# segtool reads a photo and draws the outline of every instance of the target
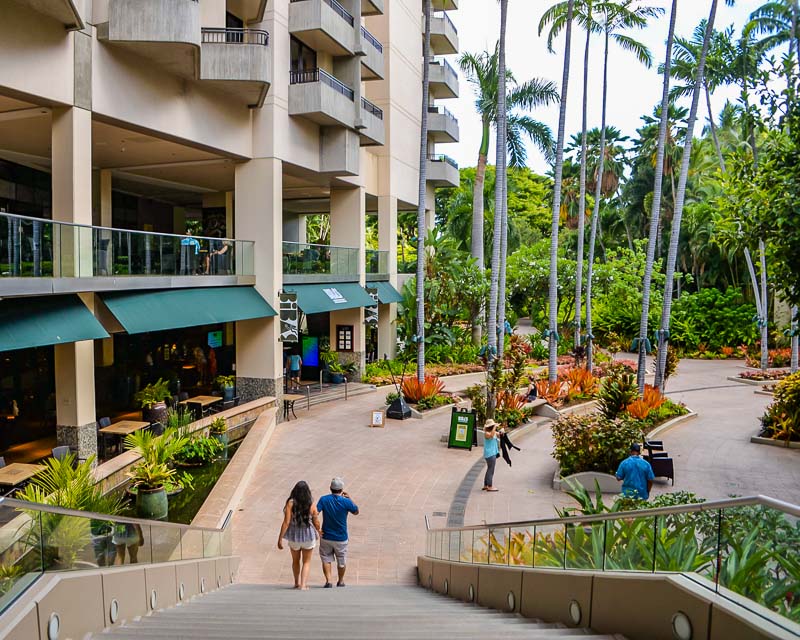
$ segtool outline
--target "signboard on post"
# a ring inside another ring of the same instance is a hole
[[[297,343],[299,340],[299,308],[297,304],[297,293],[282,291],[279,295],[280,333],[279,341],[289,343]]]
[[[365,308],[365,322],[366,326],[377,327],[379,318],[379,308],[378,291],[376,287],[365,287],[366,291],[374,301],[376,305]]]
[[[470,450],[477,443],[476,424],[476,414],[474,410],[461,410],[455,407],[453,407],[451,415],[450,429],[448,441],[448,448],[458,448]]]

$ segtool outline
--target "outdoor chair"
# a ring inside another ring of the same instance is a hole
[[[99,452],[101,458],[105,459],[107,450],[106,441],[107,443],[107,438],[106,434],[100,432],[101,429],[111,426],[112,423],[110,417],[103,417],[98,420],[96,429],[98,438]]]
[[[660,477],[669,478],[672,482],[673,487],[674,485],[674,467],[672,458],[667,458],[660,457],[656,458],[652,458],[650,461],[655,477]]]
[[[53,458],[60,461],[66,458],[70,453],[70,447],[65,445],[63,446],[58,446],[52,449],[51,453]]]
[[[155,422],[150,425],[149,429],[154,436],[160,436],[164,434],[165,428],[163,424],[159,422]]]

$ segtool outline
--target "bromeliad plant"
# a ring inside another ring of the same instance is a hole
[[[778,440],[783,440],[787,442],[800,441],[800,372],[788,376],[776,384],[774,395],[774,401],[767,409],[761,420],[762,424],[762,436]]]
[[[424,380],[421,384],[416,377],[408,377],[403,380],[401,390],[406,401],[410,403],[416,404],[425,399],[432,398],[441,394],[444,389],[444,382],[436,376],[426,375]]]
[[[613,420],[619,417],[631,403],[635,402],[638,392],[635,376],[629,373],[622,373],[607,376],[603,379],[598,396],[598,399],[601,411],[606,418]]]

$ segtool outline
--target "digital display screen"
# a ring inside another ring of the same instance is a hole
[[[214,348],[220,348],[222,345],[222,330],[208,332],[207,339],[207,343],[209,347]]]
[[[315,367],[319,367],[319,337],[305,336],[302,339],[302,358],[304,366]]]

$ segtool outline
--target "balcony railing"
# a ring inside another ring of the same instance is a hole
[[[428,156],[429,161],[434,162],[442,162],[448,164],[454,168],[458,169],[458,165],[456,161],[450,157],[446,155],[442,154],[436,154]]]
[[[389,275],[389,251],[374,250],[368,249],[366,252],[366,275]]]
[[[267,31],[254,29],[238,28],[202,28],[202,43],[209,43],[240,44],[250,44],[267,46],[269,43],[269,35]]]
[[[368,100],[363,97],[361,99],[362,109],[370,113],[378,119],[383,120],[383,113],[381,109],[372,103]]]
[[[354,26],[354,17],[336,0],[323,0],[328,6],[351,26]],[[306,0],[291,0],[292,3],[297,2],[308,1]]]
[[[455,70],[446,59],[442,58],[435,58],[431,60],[431,64],[440,65],[444,67],[446,75],[451,75],[457,78],[457,74]]]
[[[358,258],[359,252],[358,248],[290,242],[283,242],[283,275],[331,275],[342,276],[359,274]]]
[[[374,47],[378,52],[383,53],[383,49],[382,45],[366,28],[362,26],[361,29],[362,37]]]
[[[449,16],[447,12],[433,12],[432,18],[444,19],[446,23],[450,25],[450,26],[457,35],[457,29],[452,21]]]
[[[354,100],[354,91],[349,87],[327,72],[322,69],[315,69],[303,71],[290,71],[290,84],[301,84],[321,82],[346,97],[350,100]]]
[[[211,275],[254,275],[254,243],[250,241],[148,232],[79,225],[4,213],[0,213],[0,277],[89,277]]]
[[[438,114],[443,115],[453,121],[457,121],[456,117],[445,107],[436,105],[430,105],[428,108],[428,112],[434,114]]]

